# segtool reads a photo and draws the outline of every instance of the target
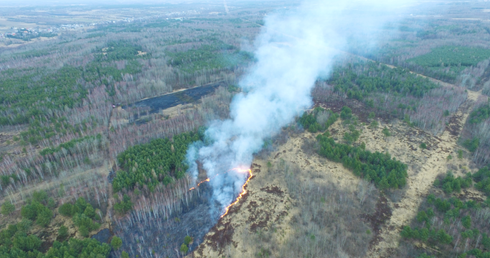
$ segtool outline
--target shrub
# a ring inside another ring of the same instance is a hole
[[[391,134],[388,128],[386,127],[384,127],[382,131],[382,132],[386,137],[391,136]]]
[[[50,209],[54,209],[56,207],[56,203],[54,199],[53,198],[49,198],[48,200],[47,207]]]
[[[118,203],[114,204],[114,210],[118,213],[122,215],[125,214],[132,209],[132,205],[133,205],[130,198],[127,194],[125,194],[122,201]]]
[[[188,252],[188,246],[187,245],[183,243],[180,248],[180,251],[184,254]]]
[[[53,215],[52,211],[47,208],[48,207],[44,207],[38,215],[36,220],[36,224],[41,225],[39,226],[47,227],[51,221]]]
[[[482,167],[478,172],[473,175],[473,178],[476,183],[475,186],[478,190],[483,191],[488,197],[490,194],[490,169],[487,167]]]
[[[468,229],[471,228],[471,218],[468,214],[467,216],[464,216],[461,220],[463,226]]]
[[[453,238],[442,229],[440,229],[437,233],[436,237],[439,242],[443,244],[448,244],[452,242]]]
[[[122,242],[121,238],[120,238],[116,236],[114,236],[111,241],[111,246],[116,250],[117,250],[122,246]]]
[[[58,208],[59,213],[64,216],[69,217],[73,216],[74,212],[74,208],[72,204],[70,203],[66,203],[62,205]]]
[[[373,129],[378,127],[379,125],[380,124],[376,121],[372,121],[370,125],[369,124],[369,128],[372,128]]]
[[[90,205],[85,208],[87,209],[85,209],[83,214],[92,219],[94,219],[96,214],[95,211],[95,209]]]
[[[476,138],[470,139],[468,139],[464,141],[462,145],[466,148],[471,152],[475,152],[478,148],[480,143],[480,139],[475,137]]]
[[[345,107],[342,107],[341,111],[340,116],[343,120],[350,120],[352,117],[352,110],[347,106],[343,106]]]
[[[329,110],[324,109],[317,106],[313,111],[309,113],[305,113],[300,117],[299,122],[302,126],[310,132],[315,133],[319,131],[322,132],[326,130],[330,126],[338,119],[338,115]]]
[[[84,237],[88,237],[90,232],[88,228],[85,226],[83,225],[79,227],[79,231],[82,236]]]
[[[33,200],[38,202],[41,203],[46,203],[46,202],[48,198],[47,193],[45,191],[41,190],[42,191],[34,191],[32,198]]]
[[[186,236],[184,239],[184,243],[187,245],[189,245],[192,240],[193,239],[189,236]]]
[[[375,117],[375,113],[374,112],[370,112],[368,116],[368,119],[374,119]]]
[[[58,238],[61,239],[65,239],[68,235],[68,229],[67,227],[63,225],[63,226],[60,227],[58,231]]]
[[[2,205],[1,209],[1,213],[6,216],[10,214],[14,211],[15,211],[15,205],[14,205],[9,201],[5,200],[5,201]]]
[[[37,225],[46,226],[50,223],[53,215],[51,210],[40,203],[36,201],[32,201],[31,204],[26,205],[21,208],[21,216],[30,220],[36,220]]]
[[[445,193],[449,194],[453,192],[459,193],[460,192],[462,188],[467,188],[471,186],[472,186],[472,178],[467,175],[464,179],[460,177],[455,178],[452,172],[450,170],[445,177],[441,180],[437,180],[434,182],[434,186],[442,188]]]

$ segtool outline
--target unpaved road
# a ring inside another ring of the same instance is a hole
[[[460,107],[454,116],[457,119],[452,119],[451,122],[440,137],[436,138],[439,142],[436,149],[430,151],[427,161],[415,175],[408,178],[408,188],[403,197],[397,204],[393,210],[390,219],[383,227],[380,234],[380,241],[374,246],[370,250],[368,257],[390,257],[391,253],[397,248],[401,237],[400,232],[403,226],[409,224],[412,219],[416,216],[418,208],[421,203],[426,196],[434,181],[439,174],[447,172],[446,162],[448,150],[451,154],[458,148],[457,141],[476,100],[481,93],[468,90],[468,98]],[[445,87],[459,87],[435,79],[429,78],[433,82],[438,83]],[[449,128],[460,128],[456,132]],[[416,74],[420,76],[427,77],[419,74]]]

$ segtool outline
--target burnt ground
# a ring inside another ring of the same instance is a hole
[[[182,104],[186,104],[194,102],[198,100],[202,97],[209,94],[213,93],[219,86],[227,86],[223,81],[218,83],[209,84],[202,86],[193,88],[183,91],[172,93],[157,97],[146,99],[136,102],[132,104],[121,107],[126,110],[129,108],[139,108],[148,109],[149,114],[159,113],[162,110]]]
[[[389,220],[392,214],[392,211],[388,204],[388,201],[384,195],[381,195],[376,204],[375,212],[371,214],[363,214],[361,217],[364,221],[370,224],[373,230],[374,236],[371,240],[369,244],[369,249],[377,245],[382,239],[380,235],[381,229],[384,224]]]
[[[454,114],[450,119],[448,124],[446,125],[446,129],[452,136],[459,137],[460,133],[461,133],[464,138],[465,131],[464,133],[464,130],[463,132],[461,127],[464,126],[462,122],[463,118],[463,114],[468,113],[469,113],[470,107],[471,109],[474,104],[474,102],[468,99],[461,105],[460,110],[463,112],[460,115]]]
[[[210,234],[206,235],[203,242],[205,242],[212,247],[213,250],[218,251],[218,250],[222,251],[224,246],[226,246],[229,244],[233,244],[236,248],[236,243],[232,239],[234,231],[234,227],[232,225],[230,220],[225,220],[224,218],[220,218],[216,224],[209,230]],[[232,206],[229,210],[226,216],[230,216],[230,215],[235,213],[239,213],[242,206],[246,201],[249,195],[249,191],[242,196],[239,202]],[[202,244],[195,252],[202,256],[204,247]],[[256,176],[253,176],[249,179],[251,180]]]
[[[113,224],[115,234],[122,238],[124,244],[120,251],[126,251],[132,257],[140,257],[155,256],[152,254],[157,254],[161,257],[181,257],[180,247],[184,242],[185,236],[190,236],[194,239],[189,246],[189,253],[197,248],[199,244],[203,242],[205,236],[216,223],[216,219],[213,219],[210,215],[212,206],[209,202],[212,195],[212,188],[206,183],[199,185],[199,195],[197,195],[186,205],[182,203],[182,209],[176,214],[169,218],[157,215],[149,222],[124,220]]]
[[[232,222],[228,217],[233,217],[233,213],[239,213],[243,205],[247,203],[247,200],[251,193],[248,190],[242,197],[240,201],[231,207],[225,217],[219,219],[215,226],[210,229],[209,234],[205,236],[203,243],[211,247],[215,251],[219,252],[219,255],[223,255],[224,247],[232,244],[236,249],[237,243],[233,241],[233,236],[235,232]],[[267,222],[264,223],[262,220],[255,218],[249,218],[247,222],[250,226],[252,230],[256,230],[258,228],[267,226]],[[272,186],[260,189],[272,194],[282,194],[283,192],[280,188]],[[261,166],[254,163],[251,168],[254,174],[249,180],[253,180],[256,176],[256,174],[261,172]],[[201,244],[198,249],[194,252],[201,257],[204,257],[203,252],[206,246]],[[250,204],[244,207],[250,210],[254,205],[251,203],[256,203],[252,201]],[[245,186],[245,190],[247,190],[247,186]]]
[[[359,119],[359,121],[367,123],[369,122],[368,119],[369,113],[374,112],[377,118],[379,118],[384,122],[389,122],[398,117],[392,114],[373,108],[368,107],[363,103],[355,99],[337,98],[331,100],[325,101],[314,101],[314,107],[320,107],[331,110],[336,113],[340,113],[343,106],[347,106],[352,109],[352,113],[356,115]]]

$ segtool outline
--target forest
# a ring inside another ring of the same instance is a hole
[[[48,198],[48,194],[44,191],[34,192],[32,198],[21,209],[22,220],[15,224],[9,224],[8,227],[0,232],[0,256],[13,258],[26,257],[108,257],[112,248],[119,248],[121,245],[114,245],[102,244],[96,239],[88,238],[90,232],[97,229],[100,225],[91,219],[101,220],[96,211],[83,197],[77,199],[74,205],[69,202],[59,206],[58,210],[61,215],[69,217],[73,217],[73,224],[78,227],[83,238],[82,239],[71,237],[68,233],[68,228],[63,225],[58,229],[57,235],[57,239],[46,253],[43,241],[36,235],[30,233],[33,229],[34,223],[42,227],[47,227],[52,223],[53,211],[57,205],[53,198]],[[6,201],[2,206],[2,214],[7,215],[11,215],[13,211]]]
[[[257,61],[253,41],[265,26],[268,14],[278,9],[291,10],[288,3],[243,4],[236,2],[225,12],[222,5],[167,5],[135,10],[128,7],[113,16],[122,20],[92,22],[77,30],[68,29],[42,35],[43,39],[24,37],[0,37],[0,127],[0,257],[180,257],[194,252],[205,241],[195,232],[204,227],[207,211],[199,201],[210,197],[205,182],[198,191],[188,191],[196,182],[186,174],[185,152],[192,143],[203,140],[203,128],[213,121],[229,118],[230,103],[240,90],[240,79]],[[319,257],[327,251],[353,257],[370,254],[388,228],[401,237],[398,257],[490,257],[489,201],[481,198],[490,195],[490,109],[488,98],[490,91],[490,35],[486,24],[476,20],[458,20],[463,9],[482,19],[485,8],[465,10],[459,2],[453,14],[428,21],[416,15],[382,28],[378,45],[370,46],[364,42],[352,42],[351,58],[336,61],[330,72],[317,80],[311,94],[314,104],[267,142],[266,148],[254,155],[254,163],[263,165],[255,177],[273,174],[278,180],[266,176],[260,194],[253,192],[242,200],[246,206],[237,205],[216,229],[216,247],[225,257],[227,245],[219,241],[229,238],[235,241],[238,234],[233,232],[234,212],[251,212],[246,224],[254,225],[247,237],[252,239],[254,257],[306,256]],[[435,151],[444,156],[437,166],[451,171],[428,183],[429,195],[422,186],[412,191],[419,173],[427,173],[425,164],[435,163]],[[169,94],[188,101],[167,110],[153,110],[137,104],[141,101]],[[389,221],[406,196],[414,198],[415,217],[402,227]],[[303,143],[290,148],[299,152],[297,160],[284,160],[278,150],[283,144],[301,139]],[[219,84],[214,91],[197,99],[186,97],[185,89]],[[335,174],[335,169],[317,171],[313,168],[339,165],[353,173],[345,187],[345,179],[352,173]],[[284,238],[281,223],[285,213],[290,215],[289,233],[294,241]],[[275,219],[266,213],[281,208],[286,209]],[[98,233],[111,229],[108,238],[99,241]],[[457,139],[454,150],[443,142]],[[35,12],[25,7],[21,12],[31,16]],[[289,210],[300,207],[301,213],[297,216]],[[388,152],[379,146],[397,146]],[[73,7],[59,7],[57,12],[61,13]],[[280,206],[267,200],[283,200]],[[67,14],[56,18],[69,19],[74,16]],[[88,7],[76,7],[81,13]],[[319,210],[329,216],[318,216]]]
[[[346,144],[342,144],[336,143],[330,136],[323,134],[316,136],[320,146],[318,153],[323,156],[332,161],[342,163],[344,167],[352,170],[355,175],[363,178],[369,182],[373,182],[380,190],[401,188],[406,185],[407,171],[407,165],[400,162],[393,158],[387,153],[383,154],[378,152],[373,153],[369,151],[365,150],[360,147],[353,147]]]
[[[306,129],[311,133],[315,133],[318,131],[323,132],[338,119],[339,115],[335,113],[330,110],[326,110],[320,107],[316,107],[312,112],[308,113],[306,112],[300,117],[298,122]]]
[[[463,133],[459,143],[472,153],[472,160],[482,166],[488,166],[490,159],[490,134],[488,129],[490,125],[490,105],[486,96],[480,96],[475,104],[475,107],[468,117],[468,121],[465,125]]]
[[[198,48],[189,50],[184,52],[165,52],[170,59],[168,64],[179,68],[188,73],[195,73],[196,71],[207,70],[230,68],[252,61],[253,61],[253,54],[245,51],[240,51],[234,46],[215,40],[209,45],[202,45]]]
[[[118,156],[117,161],[123,169],[117,172],[112,184],[115,192],[125,189],[132,190],[136,185],[138,188],[147,187],[152,192],[157,185],[161,183],[167,185],[176,180],[184,177],[187,167],[184,163],[186,153],[189,145],[194,142],[198,141],[202,138],[198,133],[192,132],[178,134],[170,139],[155,139],[146,144],[138,145],[129,148]]]
[[[345,106],[348,102],[359,101],[363,103],[366,115],[373,112],[379,117],[402,120],[413,126],[429,131],[434,134],[441,134],[452,115],[468,97],[464,89],[455,87],[442,87],[429,79],[413,74],[410,70],[401,68],[391,68],[385,65],[372,62],[357,62],[341,66],[333,70],[332,76],[329,80],[318,82],[319,86],[314,89],[313,99],[317,102],[328,106],[340,101]]]
[[[440,87],[425,78],[412,74],[409,70],[399,68],[393,69],[383,65],[378,65],[372,62],[362,63],[350,64],[346,67],[335,70],[328,82],[335,86],[333,91],[346,93],[349,98],[353,98],[361,101],[371,93],[379,92],[390,93],[403,96],[408,95],[418,98],[422,97],[431,90]]]
[[[486,59],[490,58],[490,49],[469,47],[459,46],[444,46],[431,49],[430,53],[407,60],[407,62],[413,62],[416,64],[421,66],[438,68],[445,67],[465,67],[476,66],[480,62]]]
[[[457,255],[457,257],[479,257],[477,258],[489,257],[490,253],[490,229],[486,222],[487,215],[484,215],[490,204],[490,197],[483,201],[467,200],[461,199],[457,196],[462,190],[471,187],[474,181],[477,189],[481,189],[486,186],[482,182],[483,178],[487,178],[489,172],[488,168],[483,168],[474,174],[468,173],[465,178],[455,177],[450,170],[444,175],[440,175],[434,183],[434,187],[444,190],[442,194],[435,192],[428,195],[420,207],[416,217],[411,223],[403,228],[401,235],[408,245],[413,240],[422,242],[441,251],[438,255]],[[428,254],[424,253],[417,257],[435,257],[433,252]],[[446,247],[451,245],[451,249]]]

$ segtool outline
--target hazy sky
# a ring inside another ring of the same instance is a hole
[[[23,6],[28,5],[32,6],[59,5],[66,5],[85,4],[92,5],[90,4],[102,5],[100,4],[109,5],[132,4],[148,4],[189,3],[222,3],[224,0],[0,0],[0,6]],[[231,0],[227,0],[228,4],[231,4],[238,1]],[[246,0],[249,1],[258,1],[263,2],[269,0]],[[244,2],[243,0],[238,2]]]

